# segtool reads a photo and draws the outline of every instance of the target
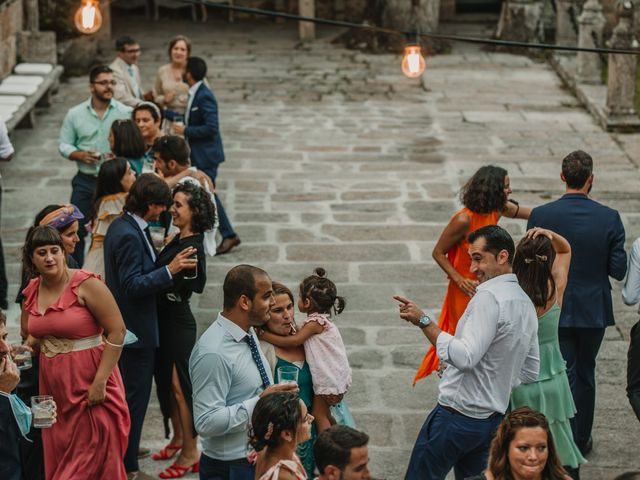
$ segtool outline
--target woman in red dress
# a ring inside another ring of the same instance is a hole
[[[459,319],[462,315],[475,291],[477,280],[470,270],[470,261],[467,238],[470,233],[484,226],[497,224],[501,216],[524,219],[529,217],[531,209],[519,206],[515,201],[509,200],[508,196],[512,192],[507,171],[500,167],[490,165],[482,167],[469,179],[460,192],[460,200],[465,207],[455,213],[443,231],[433,250],[432,256],[449,278],[449,284],[440,314],[439,327],[448,333],[454,334]],[[434,347],[430,347],[414,379],[414,384],[439,369],[439,361]]]
[[[123,480],[127,479],[122,459],[127,446],[130,422],[122,380],[117,366],[126,330],[120,313],[112,294],[97,275],[83,270],[71,269],[66,266],[64,245],[58,232],[49,226],[38,226],[31,231],[23,250],[23,263],[35,276],[24,290],[24,308],[28,313],[28,343],[40,350],[40,395],[51,395],[57,404],[57,423],[42,432],[45,461],[45,476],[47,480]]]

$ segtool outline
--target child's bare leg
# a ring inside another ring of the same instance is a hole
[[[335,424],[330,412],[329,405],[326,400],[324,395],[314,395],[313,405],[312,410],[312,415],[314,416],[317,430],[319,433],[329,428],[333,424]]]

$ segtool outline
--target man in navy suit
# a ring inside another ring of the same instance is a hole
[[[200,57],[188,57],[184,78],[184,80],[189,86],[189,98],[185,118],[185,126],[174,125],[174,129],[177,134],[186,136],[191,152],[191,163],[209,176],[215,182],[219,165],[225,160],[224,152],[219,127],[217,102],[213,93],[204,82],[207,71],[207,63]],[[216,203],[219,219],[219,229],[222,239],[216,250],[217,254],[225,254],[241,243],[240,239],[233,229],[220,200],[216,194]]]
[[[607,326],[614,325],[614,321],[609,276],[619,280],[624,278],[627,267],[627,257],[624,249],[625,233],[619,212],[588,198],[593,182],[593,160],[587,153],[577,150],[563,158],[561,178],[566,184],[566,193],[558,200],[533,209],[528,221],[527,228],[542,227],[557,232],[568,240],[572,249],[572,255],[567,286],[564,294],[559,326],[559,338],[561,351],[567,364],[567,371],[577,411],[572,423],[576,444],[585,455],[592,449],[591,433],[595,406],[595,361]]]
[[[171,201],[171,192],[166,182],[153,174],[143,174],[136,180],[129,193],[124,208],[125,213],[111,224],[106,235],[104,244],[105,274],[106,282],[114,296],[121,312],[127,328],[138,337],[138,341],[124,347],[119,364],[124,383],[131,419],[131,427],[128,446],[124,461],[129,478],[143,480],[151,477],[139,471],[138,456],[141,432],[150,396],[155,358],[155,351],[159,344],[156,303],[156,293],[172,286],[172,277],[185,268],[194,268],[197,261],[187,258],[196,251],[190,247],[179,253],[169,265],[156,268],[156,252],[152,242],[147,222],[157,220]]]

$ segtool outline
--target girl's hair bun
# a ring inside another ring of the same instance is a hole
[[[314,273],[319,277],[325,277],[326,273],[325,269],[321,267],[317,267],[316,269],[315,267]]]

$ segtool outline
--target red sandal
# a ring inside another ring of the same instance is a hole
[[[162,460],[167,460],[173,458],[179,451],[183,447],[181,445],[168,444],[158,452],[153,454],[151,459],[159,461]],[[170,455],[169,450],[174,450]]]
[[[178,465],[174,463],[165,470],[159,473],[159,477],[163,479],[171,479],[180,478],[191,472],[195,473],[199,473],[199,460],[190,466],[184,466]]]

